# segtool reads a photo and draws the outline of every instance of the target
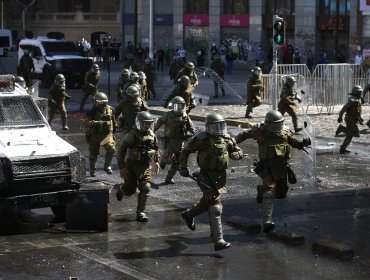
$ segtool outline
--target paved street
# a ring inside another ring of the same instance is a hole
[[[360,138],[354,139],[350,155],[339,155],[338,150],[343,138],[334,136],[339,108],[335,108],[334,114],[317,114],[317,108],[310,108],[308,116],[314,125],[316,133],[315,143],[316,161],[302,151],[293,151],[292,164],[298,176],[298,184],[291,185],[287,199],[276,202],[274,216],[282,235],[270,236],[260,233],[261,210],[255,199],[255,188],[260,180],[252,170],[257,147],[253,141],[245,141],[241,145],[245,155],[243,160],[231,163],[228,173],[228,193],[223,196],[223,221],[226,240],[232,243],[232,247],[226,251],[215,252],[209,236],[208,214],[197,217],[197,229],[193,232],[188,229],[180,217],[180,211],[200,199],[200,190],[191,179],[175,175],[176,185],[163,185],[166,169],[155,178],[148,202],[147,212],[150,219],[146,225],[135,222],[136,196],[118,202],[115,198],[115,188],[122,182],[118,175],[116,161],[113,165],[114,175],[108,175],[102,170],[104,152],[99,158],[96,178],[87,177],[86,186],[104,184],[110,191],[109,214],[109,232],[91,233],[67,230],[62,223],[50,227],[51,213],[50,209],[40,209],[24,213],[21,235],[0,236],[0,279],[67,279],[72,276],[81,279],[285,279],[370,279],[370,248],[367,242],[370,231],[369,179],[370,169],[370,154],[368,130],[364,127]],[[52,128],[65,139],[80,150],[84,156],[88,156],[84,135],[82,116],[78,111],[82,90],[71,90],[72,100],[68,103],[70,132],[62,132],[60,118],[55,118]],[[248,125],[244,118],[245,106],[234,104],[235,98],[227,97],[209,101],[216,104],[204,107],[199,106],[194,112],[195,126],[203,130],[203,119],[207,112],[216,111],[222,113],[230,122],[230,132],[235,135],[241,128],[231,126],[238,123],[242,126]],[[247,75],[242,71],[234,71],[233,75],[225,78],[244,99]],[[167,93],[171,83],[167,76],[159,73],[157,87],[159,95]],[[213,96],[213,83],[206,78],[201,78],[198,91],[209,96]],[[110,104],[115,105],[114,86],[118,76],[119,64],[112,65]],[[271,108],[267,105],[263,105],[254,112],[256,117],[248,121],[254,123],[262,121],[266,112]],[[150,100],[151,111],[159,116],[165,109],[160,106],[160,100]],[[107,74],[103,71],[101,89],[107,92]],[[367,104],[364,108],[363,118],[367,120],[370,116],[370,108]],[[196,171],[195,157],[191,156],[189,166],[190,170]],[[311,131],[307,130],[296,137],[302,137]],[[47,91],[41,88],[40,95],[45,96]],[[286,116],[286,124],[291,125],[290,117]],[[299,119],[304,120],[303,114],[299,114]]]

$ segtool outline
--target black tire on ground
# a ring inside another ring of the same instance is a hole
[[[54,215],[53,223],[60,223],[65,222],[66,218],[66,206],[64,205],[59,205],[55,206],[51,206],[52,211]]]

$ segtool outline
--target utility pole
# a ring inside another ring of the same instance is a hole
[[[149,0],[149,58],[152,59],[153,57],[153,0]]]
[[[21,2],[21,0],[17,0],[18,3],[22,5],[23,9],[22,14],[22,28],[24,36],[25,38],[26,34],[26,24],[25,22],[26,12],[30,6],[31,7],[35,2],[35,0],[32,0],[32,2],[30,4],[26,5]]]

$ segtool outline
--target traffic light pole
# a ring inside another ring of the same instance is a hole
[[[277,80],[278,82],[277,75],[277,45],[275,42],[275,30],[274,26],[273,27],[273,41],[272,39],[273,47],[273,56],[272,74],[272,106],[273,110],[276,110],[277,108]],[[277,15],[273,15],[273,24],[274,25],[277,19],[278,17]]]

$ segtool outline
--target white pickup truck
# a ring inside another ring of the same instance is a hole
[[[58,136],[55,131],[52,131],[44,115],[37,104],[41,98],[36,98],[27,93],[24,89],[14,82],[14,75],[0,75],[0,205],[16,206],[30,209],[34,208],[51,207],[55,215],[63,216],[68,193],[77,191],[85,177],[85,168],[86,162],[77,149]],[[4,207],[0,207],[0,228],[1,226],[1,212]]]

